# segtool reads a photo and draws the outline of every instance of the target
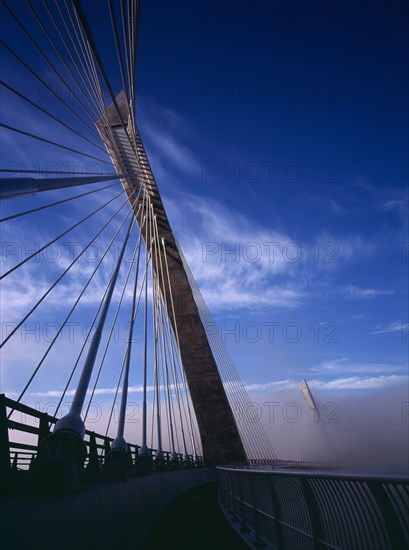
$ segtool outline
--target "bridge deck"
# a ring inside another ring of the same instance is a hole
[[[2,547],[8,550],[25,548],[46,550],[55,548],[64,549],[116,548],[120,543],[121,548],[139,548],[144,542],[150,530],[161,514],[175,498],[196,486],[216,481],[216,470],[212,468],[194,469],[173,471],[142,477],[132,477],[127,482],[96,483],[73,495],[57,496],[43,496],[9,497],[0,501],[0,530]]]

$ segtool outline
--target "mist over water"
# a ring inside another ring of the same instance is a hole
[[[254,407],[246,415],[242,414],[238,421],[252,422],[258,416],[270,440],[275,453],[279,459],[287,461],[307,462],[320,468],[338,469],[343,471],[391,474],[407,474],[409,470],[409,387],[403,386],[385,389],[342,391],[328,391],[312,392],[320,414],[309,409],[308,405],[300,393],[294,390],[249,395]]]

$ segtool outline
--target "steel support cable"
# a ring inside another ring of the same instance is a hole
[[[288,457],[294,462],[296,461],[296,457],[297,439],[297,429],[298,427],[296,422],[291,422],[292,430],[291,438],[291,442],[289,445]]]
[[[190,440],[194,454],[196,454],[196,444],[195,442],[200,440],[197,435],[194,425],[191,412],[190,399],[189,391],[188,390],[180,356],[177,353],[178,361],[176,363],[175,355],[175,347],[177,350],[177,346],[170,322],[166,314],[164,316],[164,321],[167,327],[167,335],[168,333],[170,351],[167,352],[170,357],[170,360],[175,367],[175,371],[177,372],[176,364],[178,365],[181,374],[182,384],[182,388],[184,392],[186,403],[186,407],[183,399],[180,400],[188,429],[189,429]],[[176,381],[178,377],[176,373]],[[183,421],[182,426],[183,428]]]
[[[0,80],[0,84],[25,101],[63,126],[78,136],[86,141],[93,146],[100,150],[106,155],[106,151],[100,146],[96,144],[81,133],[76,130],[51,113],[34,102],[26,97],[11,86]]]
[[[212,346],[214,352],[216,352],[220,359],[220,354],[222,354],[222,360],[220,366],[225,374],[231,379],[230,384],[233,395],[245,410],[251,403],[242,383],[239,380],[238,374],[233,364],[221,342],[220,335],[216,342],[216,347]],[[272,453],[274,457],[274,451],[263,427],[258,423],[254,426],[247,426],[247,421],[240,426],[248,438],[252,448],[263,455],[267,452],[267,454]],[[177,245],[190,285],[195,296],[195,300],[202,320],[202,322],[208,320],[216,328],[217,328],[208,309],[181,250],[179,245]],[[264,450],[260,445],[260,441],[264,441]],[[259,431],[259,436],[255,437],[255,431]],[[214,340],[215,335],[211,334],[211,340]]]
[[[168,326],[168,332],[171,336],[173,359],[175,361],[176,371],[180,371],[181,385],[182,395],[184,392],[185,399],[181,399],[181,403],[188,430],[189,437],[192,448],[193,455],[197,457],[197,444],[201,445],[201,439],[196,429],[196,422],[193,422],[192,409],[194,409],[189,390],[188,389],[180,355],[177,352],[177,345],[169,319],[168,319],[166,315],[165,320]]]
[[[119,66],[120,68],[122,83],[124,91],[126,95],[128,104],[129,104],[130,100],[129,92],[128,87],[126,83],[123,62],[122,55],[120,47],[119,40],[117,25],[115,13],[115,9],[113,4],[113,0],[108,0],[108,3],[111,21],[114,37]]]
[[[74,22],[66,2],[66,5],[69,15],[81,52],[83,58],[83,62],[81,61],[84,73],[88,81],[90,89],[92,90],[95,104],[101,116],[105,111],[106,109],[100,84],[95,65],[95,62],[89,44],[76,14],[74,11],[76,24]]]
[[[140,247],[140,237],[139,237],[137,246],[136,246],[130,266],[128,270],[121,294],[114,317],[109,333],[106,344],[100,364],[91,395],[90,401],[87,408],[84,418],[84,423],[87,418],[91,402],[94,396],[96,388],[102,369],[106,356],[110,343],[114,329],[119,313],[128,282],[131,272],[133,265],[134,258],[136,253],[137,247]],[[139,194],[135,202],[136,204],[139,198]],[[137,211],[136,217],[138,213]]]
[[[89,72],[90,70],[89,78],[92,86],[96,91],[97,102],[100,107],[101,115],[99,121],[100,126],[103,122],[103,132],[101,136],[107,148],[109,147],[114,151],[117,158],[121,158],[121,153],[119,148],[109,121],[101,87],[98,77],[95,65],[88,43],[83,35],[84,34],[80,26],[79,29],[80,33],[84,42],[84,46],[88,60]]]
[[[164,355],[163,367],[165,376],[164,380],[166,384],[166,390],[168,397],[169,419],[169,425],[170,429],[172,450],[173,455],[175,455],[175,436],[173,426],[175,417],[174,412],[173,401],[171,391],[171,387],[170,383],[168,365],[166,355]],[[176,436],[178,451],[179,449],[179,442]]]
[[[91,133],[100,138],[97,132],[77,113],[45,82],[17,53],[6,43],[1,38],[0,45],[3,45],[16,60],[21,64],[42,84],[53,96],[57,98],[60,103],[62,104],[84,124],[91,132]]]
[[[113,411],[115,406],[118,393],[125,365],[126,355],[126,349],[123,358],[122,365],[118,382],[111,409],[111,411],[107,425],[105,436],[107,436],[110,426],[112,419]],[[138,311],[141,298],[143,289],[144,290],[147,279],[147,271],[145,271],[140,290],[138,299],[138,303],[136,308],[135,319]]]
[[[0,223],[11,220],[40,211],[45,209],[65,203],[94,193],[102,191],[115,186],[122,185],[118,181],[117,183],[111,184],[107,186],[96,189],[65,199],[44,205],[37,208],[32,209],[2,218],[0,218]]]
[[[150,445],[152,449],[154,446],[154,431],[155,421],[156,401],[156,393],[154,390],[153,394],[153,398],[151,416],[151,432]]]
[[[37,366],[17,400],[17,402],[20,402],[45,360],[54,345],[57,341],[61,333],[81,299],[96,273],[106,255],[110,249],[118,234],[130,213],[133,210],[130,208],[107,247],[97,264],[94,270],[88,279],[64,320],[53,339]],[[110,218],[98,233],[95,238],[97,238],[118,214],[125,205],[127,201],[125,201]]]
[[[138,0],[136,0],[136,8],[133,19],[134,23],[133,34],[134,38],[133,39],[133,76],[134,74],[133,82],[136,82],[136,66],[138,46],[138,36],[140,19],[141,11],[141,2]]]
[[[66,0],[65,1],[66,9],[79,46],[81,51],[82,59],[79,54],[72,36],[71,38],[85,74],[89,83],[89,87],[88,90],[92,90],[92,94],[96,107],[100,113],[100,120],[103,119],[105,124],[105,133],[102,137],[106,146],[109,144],[112,149],[119,155],[113,135],[112,130],[109,124],[107,117],[105,104],[103,98],[99,80],[96,72],[95,65],[87,40],[76,15],[77,25],[75,24]],[[67,25],[64,17],[64,23],[68,29]],[[63,15],[60,10],[61,18]]]
[[[71,39],[76,50],[77,55],[80,60],[84,73],[86,76],[93,94],[93,98],[96,106],[102,112],[106,109],[103,100],[101,103],[101,95],[95,91],[100,92],[99,79],[94,77],[95,69],[95,65],[90,48],[77,14],[71,1],[71,6],[73,7],[74,17],[71,13],[67,0],[64,0],[66,10],[68,14],[72,28],[73,28],[77,42],[81,52],[81,56],[78,52],[78,50],[75,46],[75,43],[71,35]],[[60,12],[60,13],[63,18],[61,11]]]
[[[126,63],[128,78],[129,85],[131,86],[132,78],[130,67],[130,61],[129,42],[127,34],[127,27],[125,19],[126,17],[124,7],[124,0],[120,0],[121,16],[122,29],[124,46]],[[130,91],[131,94],[131,88]]]
[[[231,378],[229,384],[233,393],[233,397],[238,400],[238,404],[246,410],[251,403],[243,386],[238,383],[238,375],[233,366],[232,370],[226,372],[225,364],[223,360],[220,365],[227,378]],[[193,291],[196,296],[195,300],[197,304],[202,321],[204,321],[203,314],[206,313],[208,318],[213,326],[215,326],[214,322],[197,286],[182,253],[181,256],[183,258],[190,285]],[[247,423],[246,421],[244,427],[242,427],[250,438],[251,445],[260,452],[260,446],[255,446],[256,440],[252,427],[247,427]],[[267,437],[261,426],[256,426],[261,428],[264,435],[262,435],[261,439],[266,439]],[[212,348],[219,355],[217,343],[216,341],[216,348]],[[218,346],[221,347],[221,341]]]
[[[73,225],[43,246],[34,252],[26,258],[15,265],[7,271],[7,272],[0,276],[0,280],[4,279],[7,276],[23,265],[48,247],[67,234],[100,211],[111,203],[124,193],[122,189],[121,191],[108,201]]]
[[[168,414],[167,414],[171,445],[172,457],[175,458],[175,443],[174,420],[175,419],[173,403],[169,377],[168,364],[165,346],[165,333],[163,329],[162,311],[164,300],[160,293],[160,278],[163,274],[162,265],[157,277],[157,285],[158,291],[157,300],[158,322],[158,329],[160,332],[161,352],[163,379],[164,383],[165,403],[167,398]],[[157,230],[154,234],[154,239],[156,255],[156,264],[158,267],[158,254],[160,256],[160,249],[159,240],[157,237]],[[156,224],[156,217],[152,216],[154,224],[154,228],[157,229]],[[179,441],[176,433],[177,446],[179,450]],[[159,262],[161,265],[161,258]]]
[[[31,0],[26,0],[26,4],[27,3],[36,20],[56,52],[58,56],[73,79],[78,88],[87,102],[92,111],[94,111],[92,115],[75,94],[71,92],[73,96],[78,102],[89,117],[90,119],[94,121],[95,111],[87,96],[84,93],[76,77],[67,63],[53,39],[48,32],[30,1]],[[45,1],[44,3],[58,33],[59,30]]]
[[[112,163],[99,158],[94,156],[72,148],[67,146],[45,138],[44,137],[33,134],[3,123],[0,123],[0,127],[3,127],[9,130],[26,136],[58,147],[75,153],[109,165],[112,166]]]
[[[148,249],[148,243],[151,243],[151,234],[148,239],[148,229],[150,226],[149,216],[150,216],[149,202],[150,202],[148,193],[147,196],[147,202],[145,205],[146,226],[145,227],[145,241],[146,245],[145,250],[145,270],[147,275],[145,285],[144,319],[144,332],[143,355],[143,399],[142,422],[142,439],[141,454],[146,455],[148,451],[147,446],[147,390],[147,333],[148,301],[148,266],[150,255]]]
[[[151,267],[152,275],[152,294],[153,302],[152,306],[153,314],[154,353],[154,386],[155,388],[154,397],[156,401],[157,438],[158,442],[158,456],[162,457],[163,453],[162,443],[161,420],[160,384],[159,357],[159,352],[158,348],[159,344],[159,336],[158,331],[159,327],[158,320],[158,282],[155,276],[153,264],[153,258]],[[155,238],[153,231],[153,224],[152,207],[151,210],[150,222],[151,242],[151,246],[154,250],[150,253],[154,252],[156,264],[157,266],[157,250]]]
[[[192,445],[195,455],[195,445],[193,431],[193,425],[189,403],[187,387],[186,380],[184,376],[183,378],[184,388],[185,390],[186,404],[188,411],[189,420],[188,425],[190,424]],[[167,277],[167,284],[169,291],[169,297],[170,295],[173,316],[176,328],[176,321],[174,308],[173,303],[173,299],[171,286],[170,281],[169,271],[167,263],[166,252],[165,246],[162,240],[162,246],[163,246]],[[163,288],[166,289],[165,277],[164,279],[161,257],[160,255],[160,263],[163,281]],[[177,346],[180,358],[180,350],[179,343],[177,340]],[[157,234],[157,238],[159,242],[159,233],[156,225]],[[164,299],[167,303],[166,293],[164,291]]]
[[[235,382],[238,378],[237,372],[232,373],[226,370],[224,363],[219,361],[219,366],[224,374],[225,378],[229,381],[223,385],[228,388],[227,394],[230,404],[232,400],[232,396],[236,401],[233,403],[236,407],[238,404],[242,411],[247,411],[248,407],[251,403],[246,393],[242,389],[239,384]],[[257,439],[251,426],[247,426],[248,423],[241,413],[242,419],[240,420],[241,424],[238,430],[244,432],[250,438],[248,442],[254,447]],[[198,306],[199,314],[204,321],[203,309],[200,302],[196,294],[196,298],[195,300]],[[216,347],[212,346],[213,352],[218,351]],[[210,322],[214,325],[211,318],[210,316]],[[190,280],[191,288],[192,286],[192,281]],[[209,341],[213,341],[211,337]]]
[[[92,337],[91,341],[76,390],[73,401],[71,405],[69,415],[75,417],[81,415],[90,380],[94,366],[107,316],[119,272],[129,237],[133,227],[136,222],[133,216],[127,230],[119,256],[115,268],[108,285],[108,291],[105,297],[104,301],[95,331]],[[58,424],[55,428],[58,429]]]
[[[180,427],[182,435],[182,438],[185,455],[187,455],[186,443],[184,433],[182,414],[179,391],[179,381],[175,369],[175,365],[171,340],[171,337],[169,333],[169,327],[165,321],[167,307],[163,299],[161,301],[161,315],[160,322],[161,320],[162,341],[163,349],[162,353],[166,362],[172,366],[171,370],[173,381],[173,386],[175,391],[175,395],[178,408]],[[177,443],[179,448],[179,441],[177,436]]]
[[[0,178],[0,200],[32,195],[48,191],[61,190],[66,190],[74,187],[83,186],[87,186],[91,184],[99,183],[126,178],[132,175],[101,176],[60,177],[40,177],[36,178],[27,176],[21,177],[6,177]],[[133,176],[138,176],[138,173],[134,172]]]
[[[127,136],[132,148],[133,149],[131,140],[127,128],[127,126],[124,121],[108,78],[103,64],[94,40],[89,26],[81,6],[79,0],[72,0],[74,9],[78,19],[87,39],[87,40],[97,64],[99,70],[118,116],[122,126]]]
[[[98,116],[98,112],[96,108],[94,100],[91,94],[83,76],[77,63],[72,54],[57,22],[57,21],[48,5],[47,0],[42,0],[45,7],[64,46],[76,70],[81,78],[89,96],[86,94],[80,85],[76,77],[69,66],[66,62],[61,53],[60,56],[66,66],[86,101],[94,113],[95,116]],[[58,2],[55,2],[59,11],[60,9]]]
[[[98,135],[92,127],[77,113],[74,110],[67,102],[60,98],[58,94],[26,63],[21,58],[16,52],[1,39],[0,43],[4,45],[9,52],[38,80],[70,111],[86,126],[91,133],[98,137]],[[30,40],[34,45],[36,49],[51,67],[67,89],[73,96],[82,107],[82,104],[69,87],[64,79],[50,62],[47,57],[33,40],[30,35],[14,17],[12,13],[13,18],[17,21],[19,25]],[[86,109],[84,110],[94,123],[92,117]],[[5,4],[5,0],[0,0],[2,2]]]
[[[119,421],[118,424],[117,437],[124,437],[125,419],[127,401],[128,395],[129,379],[130,363],[132,348],[132,341],[134,325],[137,310],[136,307],[136,300],[138,283],[141,241],[142,241],[140,232],[137,246],[136,246],[138,257],[137,255],[137,260],[132,299],[132,303],[130,315],[130,325],[128,335],[128,343],[126,347],[126,355],[125,372],[122,390]]]
[[[153,318],[154,340],[154,371],[155,389],[154,396],[156,404],[156,410],[158,449],[160,453],[163,453],[162,444],[161,421],[160,383],[160,374],[159,363],[160,359],[159,354],[159,320],[158,303],[159,299],[158,290],[158,280],[154,273],[153,258],[151,268],[152,274]],[[152,205],[149,200],[150,211],[151,231],[151,246],[155,255],[156,271],[158,267],[158,258],[155,234],[153,230],[153,214]]]
[[[128,0],[127,5],[126,3],[127,9],[127,14],[126,18],[127,22],[127,26],[128,48],[129,56],[130,68],[130,82],[134,81],[133,80],[132,63],[132,25],[131,6],[132,0]]]
[[[133,69],[134,61],[134,55],[133,42],[135,38],[134,32],[135,22],[133,18],[133,4],[130,0],[128,3],[128,23],[129,45],[130,72],[130,96],[129,107],[131,115],[131,120],[134,121],[135,119],[134,107],[135,99],[135,74]],[[134,129],[134,123],[133,125],[133,131]]]
[[[168,316],[163,313],[163,321],[166,326],[167,330],[168,344],[170,348],[169,356],[173,369],[173,377],[175,386],[180,418],[181,429],[185,452],[186,455],[186,442],[181,414],[181,405],[182,405],[185,418],[188,428],[190,424],[191,433],[191,437],[193,437],[193,425],[189,408],[189,418],[187,415],[185,406],[183,400],[180,399],[179,388],[179,381],[177,373],[176,362],[174,348],[175,346],[177,350],[177,346],[174,333]],[[182,361],[181,363],[180,352],[177,359],[182,376],[182,386],[185,389],[187,401],[187,406],[189,406],[189,402],[187,392],[187,388],[183,370],[181,367]],[[166,311],[168,310],[166,299],[166,292],[164,295]],[[176,344],[172,344],[174,340]]]
[[[37,51],[60,80],[69,92],[82,108],[89,118],[93,121],[93,117],[86,108],[81,101],[73,91],[68,85],[66,81],[60,73],[51,62],[47,56],[38,44],[31,35],[30,33],[23,25],[15,15],[5,0],[0,0],[3,4],[12,18],[20,29],[33,45]],[[42,28],[45,33],[46,31],[36,13],[30,4],[29,0],[26,1],[36,19]]]
[[[175,456],[175,451],[174,442],[172,439],[173,432],[172,429],[172,423],[170,414],[169,397],[167,390],[165,386],[165,381],[164,384],[163,391],[165,403],[166,428],[167,429],[168,439],[169,445],[171,449],[171,457],[174,458]],[[165,380],[165,375],[164,364],[162,361],[161,366],[163,380]]]
[[[179,391],[179,380],[177,374],[175,363],[175,359],[173,353],[173,349],[172,344],[170,338],[170,334],[168,333],[169,325],[165,326],[164,318],[165,312],[165,306],[163,303],[162,310],[162,315],[161,319],[163,335],[164,345],[164,355],[168,357],[169,361],[172,366],[171,370],[173,379],[173,383],[175,390],[175,395],[178,408],[179,416],[179,420],[183,446],[185,457],[186,458],[188,454],[187,450],[182,413],[182,409]],[[185,418],[187,422],[186,413]],[[165,344],[166,341],[167,347]]]
[[[83,254],[97,237],[99,232],[86,246],[69,265],[63,272],[56,280],[41,297],[31,309],[23,318],[13,329],[4,340],[0,343],[0,350],[7,342],[31,315],[50,293],[62,279],[65,275]],[[124,201],[123,205],[126,204],[127,201]]]
[[[171,446],[171,451],[172,459],[174,456],[174,444],[172,444],[171,420],[170,414],[169,401],[169,397],[167,392],[166,383],[166,379],[164,367],[164,360],[162,356],[161,367],[163,383],[163,393],[165,404],[165,413],[166,421],[165,425],[167,430],[168,438],[169,445]]]
[[[157,457],[158,455],[161,459],[163,455],[162,442],[162,434],[160,422],[161,413],[160,392],[160,376],[158,364],[158,321],[156,288],[157,284],[153,267],[153,259],[152,260],[151,268],[152,278],[152,305],[153,341],[153,354],[154,376],[154,386],[155,390],[154,397],[156,401],[156,428],[158,443],[158,448]],[[150,232],[152,236],[152,216],[150,216]],[[151,239],[151,253],[153,258],[152,247],[155,249],[154,243]],[[157,255],[155,252],[155,260]]]
[[[88,93],[94,104],[96,111],[101,110],[101,106],[98,106],[98,99],[90,78],[90,72],[89,63],[87,69],[84,64],[87,64],[87,60],[72,17],[66,0],[65,1],[65,5],[72,28],[75,34],[75,40],[65,16],[58,2],[56,4],[58,10],[76,55],[81,65],[84,76],[74,60],[73,62],[86,88]],[[76,41],[81,51],[80,53],[77,46]],[[86,74],[88,70],[89,74]]]
[[[75,373],[77,367],[81,358],[94,326],[104,302],[106,296],[108,291],[109,285],[107,285],[105,289],[104,293],[101,299],[96,312],[93,318],[81,348],[66,384],[66,385],[62,393],[55,412],[53,416],[56,416],[61,406],[63,400],[67,392],[68,388]],[[131,213],[132,209],[130,209],[126,217]],[[120,232],[118,231],[116,235]]]
[[[137,56],[138,38],[140,15],[140,2],[136,1],[137,2],[132,2],[131,21],[132,22],[131,29],[131,42],[132,46],[131,55],[131,65],[132,77],[133,93],[131,98],[132,104],[133,115],[133,119],[135,119],[135,98],[136,76],[136,62]],[[136,3],[136,9],[134,8]]]
[[[153,304],[152,303],[153,314],[154,347],[154,394],[156,401],[156,410],[157,432],[157,447],[158,449],[157,456],[162,457],[163,453],[162,443],[161,420],[160,385],[159,359],[158,346],[158,308],[157,283],[155,280],[152,266],[152,288]]]
[[[112,323],[110,327],[108,336],[102,356],[100,363],[91,393],[90,398],[84,417],[84,424],[87,418],[91,403],[95,394],[96,388],[99,380],[109,347],[119,313],[123,300],[128,283],[132,268],[132,262],[131,262],[126,275],[122,290],[116,310]],[[132,257],[134,258],[136,251],[136,246]]]
[[[162,238],[162,245],[164,253],[165,267],[167,276],[167,280],[170,298],[172,315],[173,319],[174,329],[175,338],[179,355],[181,357],[179,337],[178,334],[177,324],[174,306],[172,289],[170,279],[169,269],[167,259],[166,246],[164,241]],[[184,381],[185,393],[186,401],[189,413],[189,417],[191,418],[191,414],[190,407],[188,403],[187,385],[186,380],[186,376],[183,377]],[[193,447],[195,445],[193,439],[192,440]]]
[[[129,49],[130,71],[130,82],[131,92],[132,106],[135,98],[134,95],[135,92],[134,87],[135,83],[134,76],[133,65],[134,61],[133,60],[133,45],[134,31],[133,33],[134,22],[132,16],[132,4],[133,6],[132,0],[130,0],[127,5],[128,9],[128,35]]]
[[[93,92],[94,100],[96,105],[100,112],[99,124],[102,120],[104,124],[104,132],[99,131],[101,138],[104,142],[105,146],[113,150],[118,158],[121,156],[114,137],[112,129],[109,123],[100,83],[95,66],[95,64],[89,44],[82,28],[78,20],[77,14],[75,13],[77,26],[75,23],[67,4],[67,0],[65,0],[65,5],[81,51],[85,64],[81,61],[82,66],[89,82],[89,86]]]
[[[172,306],[173,316],[176,328],[175,334],[175,338],[179,355],[181,357],[179,340],[177,330],[177,325],[175,319],[175,315],[173,303],[173,298],[171,290],[169,271],[167,263],[166,248],[165,244],[162,240],[162,244],[164,249],[164,255],[167,274],[169,289],[170,287],[170,293]],[[190,407],[187,388],[186,379],[185,375],[182,368],[181,370],[182,374],[182,378],[184,382],[185,394],[188,410],[191,425],[193,425],[192,420]],[[193,446],[195,446],[194,441],[193,442]]]
[[[117,396],[119,392],[119,387],[121,382],[126,360],[126,350],[125,350],[120,373],[118,380],[117,386],[112,405],[111,410],[109,417],[105,434],[105,438],[107,436],[110,426],[112,420],[113,412],[116,402]],[[138,311],[141,298],[142,292],[145,287],[144,287],[146,279],[146,271],[145,271],[140,290],[134,320],[135,321]]]
[[[69,175],[76,176],[74,175],[83,176],[99,176],[103,177],[108,176],[113,179],[137,175],[137,173],[123,174],[118,174],[116,173],[110,174],[102,172],[85,172],[63,171],[58,170],[56,171],[50,171],[38,169],[39,170],[27,169],[29,170],[18,169],[14,169],[0,168],[0,173],[21,173],[44,174],[50,174]]]
[[[95,64],[89,44],[76,14],[77,27],[72,16],[67,4],[67,0],[65,0],[66,8],[79,45],[87,68],[85,68],[84,63],[81,62],[85,73],[90,84],[90,88],[93,90],[94,100],[101,113],[99,121],[103,120],[104,124],[104,134],[100,136],[104,142],[106,147],[110,146],[118,158],[121,156],[114,137],[113,132],[108,120],[106,109],[98,76],[96,71]]]
[[[300,429],[298,425],[298,419],[295,423],[294,421],[295,428],[294,441],[293,446],[294,444],[294,454],[296,462],[301,460],[302,448],[302,435],[300,431]]]
[[[292,444],[292,440],[294,435],[290,430],[288,424],[282,416],[283,421],[277,432],[276,439],[275,437],[276,443],[277,453],[279,452],[278,449],[281,449],[281,453],[283,459],[290,456],[290,448]]]
[[[132,96],[132,101],[134,104],[135,94],[135,72],[134,68],[135,60],[135,42],[137,38],[136,35],[136,25],[134,9],[134,3],[132,0],[128,5],[130,28],[129,32],[130,40],[130,47],[131,69],[131,81],[132,91],[131,98]]]
[[[306,457],[305,453],[304,442],[301,430],[300,429],[297,424],[298,434],[298,438],[297,443],[296,454],[298,461],[305,461]]]
[[[285,460],[290,461],[291,461],[291,451],[293,435],[294,435],[284,423],[282,432],[284,435],[284,444],[283,442],[284,456]]]
[[[166,321],[166,307],[167,306],[163,305],[162,310],[162,316],[161,320],[162,324],[162,329],[167,337],[163,339],[166,340],[167,345],[166,352],[169,358],[169,360],[172,365],[173,378],[174,382],[176,397],[178,406],[180,427],[181,431],[185,457],[188,455],[184,430],[184,426],[182,416],[182,406],[187,425],[189,425],[188,419],[186,413],[183,403],[183,400],[181,404],[179,389],[179,381],[176,368],[175,360],[171,335],[169,331],[169,325]]]
[[[162,248],[160,245],[159,235],[156,216],[153,215],[153,205],[152,208],[152,215],[154,226],[154,238],[156,254],[156,262],[157,270],[159,266],[158,280],[162,281],[163,294],[163,298],[164,304],[167,309],[168,306],[167,302],[166,289],[166,285],[163,268],[162,258],[161,256]],[[180,413],[180,409],[179,394],[178,389],[176,389],[176,394],[179,410]],[[167,369],[166,355],[164,352],[165,364]],[[182,426],[182,433],[183,431],[183,424]],[[159,255],[159,261],[157,260]]]

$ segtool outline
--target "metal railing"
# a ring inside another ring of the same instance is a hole
[[[282,469],[262,470],[222,467],[218,468],[220,502],[233,523],[251,545],[258,547],[273,548],[277,550],[393,550],[409,548],[409,479],[389,476],[352,475],[332,472],[305,470],[290,471]]]
[[[38,448],[41,442],[51,431],[58,418],[8,398],[4,394],[0,394],[0,470],[28,470],[33,460],[37,456]],[[86,467],[90,456],[91,445],[97,451],[99,462],[102,467],[109,452],[113,438],[96,433],[86,429],[84,440],[88,453],[85,465]],[[135,464],[139,451],[140,446],[133,444],[128,444],[128,451],[133,464]],[[22,439],[21,434],[32,434],[32,443],[18,441],[17,434]],[[165,464],[171,463],[171,455],[170,451],[164,451]],[[178,459],[181,465],[184,463],[184,457],[179,452]],[[149,449],[152,458],[155,458],[156,449]],[[194,465],[194,457],[189,454],[189,461]],[[20,413],[18,421],[14,413]],[[202,457],[199,457],[199,462],[202,463]],[[12,410],[14,415],[9,416]]]

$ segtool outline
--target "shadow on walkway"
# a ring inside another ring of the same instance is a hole
[[[157,550],[165,548],[169,550],[207,550],[211,549],[226,550],[248,550],[248,547],[230,525],[219,506],[217,495],[217,483],[209,483],[195,488],[187,492],[175,500],[169,508],[164,512],[155,525],[142,550]]]

